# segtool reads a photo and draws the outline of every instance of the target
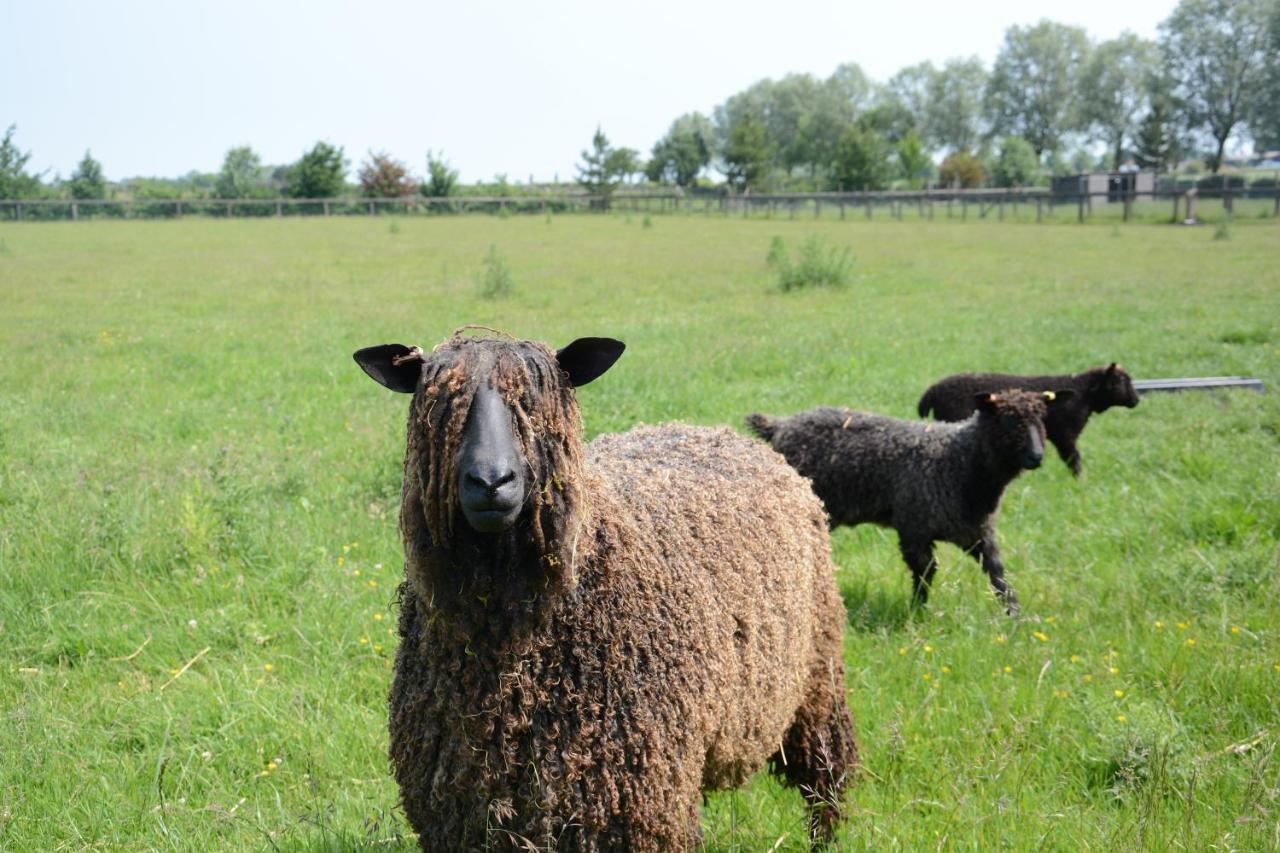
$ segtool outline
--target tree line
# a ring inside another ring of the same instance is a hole
[[[916,188],[928,180],[948,186],[1026,186],[1052,175],[1118,167],[1129,161],[1162,172],[1197,154],[1212,173],[1222,168],[1228,138],[1243,131],[1260,150],[1280,148],[1280,0],[1181,0],[1152,42],[1128,33],[1095,44],[1081,28],[1050,21],[1009,28],[990,70],[975,58],[953,58],[937,66],[929,61],[904,68],[881,84],[871,80],[855,62],[841,65],[825,80],[806,73],[762,80],[729,97],[708,115],[696,112],[677,117],[645,158],[636,149],[612,146],[600,128],[578,163],[577,182],[592,193],[607,195],[621,183],[635,179],[687,188],[712,181],[713,168],[733,190],[877,190],[898,182]],[[324,198],[347,194],[345,149],[321,141],[290,164],[267,167],[248,145],[230,149],[216,175],[189,174],[185,179],[134,181],[134,196],[161,198],[192,193],[230,199],[270,197]],[[49,183],[25,170],[31,153],[20,151],[11,125],[0,142],[0,199],[57,195],[103,199],[108,191],[101,164],[88,151],[69,179]],[[423,179],[415,178],[408,166],[384,152],[370,152],[357,171],[358,191],[367,197],[448,196],[460,191],[459,175],[442,156],[428,151]],[[512,189],[503,174],[479,189],[503,196]],[[1106,145],[1100,161],[1089,146]]]

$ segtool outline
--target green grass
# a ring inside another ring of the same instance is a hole
[[[400,559],[396,522],[406,398],[379,389],[349,359],[356,347],[392,341],[430,346],[464,323],[481,323],[560,345],[582,334],[619,336],[629,349],[614,370],[579,394],[589,434],[671,419],[739,425],[748,411],[787,413],[825,402],[908,416],[926,384],[958,369],[1059,371],[1119,360],[1137,376],[1258,375],[1273,391],[1165,395],[1094,419],[1081,440],[1086,475],[1076,482],[1056,459],[1011,485],[999,531],[1026,620],[1006,620],[974,565],[946,545],[930,609],[908,612],[909,580],[891,534],[871,527],[837,531],[833,542],[848,610],[847,675],[865,766],[841,845],[853,849],[1275,849],[1280,670],[1280,465],[1280,227],[1237,216],[1229,242],[1214,242],[1212,230],[1134,225],[1111,228],[983,222],[910,222],[661,217],[649,228],[616,216],[401,219],[397,230],[377,218],[0,224],[0,794],[0,849],[341,849],[411,845],[384,757],[393,600]],[[761,775],[747,790],[711,796],[703,823],[712,849],[798,849],[803,827],[799,796]],[[780,293],[764,258],[774,234],[796,245],[812,233],[858,257],[848,287]],[[506,300],[483,300],[474,284],[493,244],[520,285]]]

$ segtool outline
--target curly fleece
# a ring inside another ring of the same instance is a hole
[[[510,848],[666,850],[698,845],[700,790],[741,785],[766,762],[806,795],[815,836],[828,837],[839,818],[842,793],[857,761],[852,724],[846,704],[842,657],[843,607],[835,587],[825,517],[807,484],[774,452],[731,432],[675,424],[601,437],[583,449],[574,395],[549,350],[538,344],[455,339],[433,353],[411,408],[401,523],[407,576],[400,588],[400,637],[390,698],[390,754],[407,814],[425,850]],[[448,488],[467,402],[467,385],[494,381],[511,405],[534,479],[522,521],[507,535],[476,534],[455,514]]]

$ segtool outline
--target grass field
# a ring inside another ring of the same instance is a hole
[[[1275,849],[1280,846],[1280,463],[1280,226],[1240,220],[1222,240],[1209,228],[753,219],[600,217],[126,222],[0,225],[0,850],[412,848],[385,759],[387,691],[400,553],[396,524],[406,398],[379,389],[349,359],[356,347],[391,341],[432,345],[462,323],[484,323],[559,345],[581,335],[616,335],[629,345],[618,366],[579,395],[588,434],[674,419],[739,425],[748,410],[787,413],[825,402],[908,416],[927,383],[960,369],[1054,372],[1119,360],[1138,377],[1250,374],[1273,391],[1165,395],[1094,419],[1081,440],[1086,475],[1075,482],[1055,457],[1007,492],[999,533],[1026,618],[1007,620],[972,562],[942,545],[938,586],[925,613],[908,612],[909,580],[892,535],[867,526],[833,536],[846,607],[849,690],[865,764],[841,842],[842,849]],[[747,790],[711,796],[703,820],[709,848],[803,849],[801,798],[760,775]],[[811,231],[857,256],[848,288],[778,293],[764,259],[774,234],[796,246]],[[492,244],[510,267],[516,292],[503,302],[478,298],[481,263]]]

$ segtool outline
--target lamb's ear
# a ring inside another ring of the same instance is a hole
[[[1062,389],[1060,390],[1044,392],[1044,397],[1048,405],[1053,406],[1064,402],[1071,399],[1077,393],[1072,389]]]
[[[974,395],[975,408],[980,411],[989,411],[993,409],[996,399],[996,394],[992,393],[985,392]]]
[[[385,387],[401,393],[413,393],[416,389],[421,373],[423,362],[422,351],[417,347],[410,347],[400,344],[386,344],[361,349],[353,354],[353,358],[370,377]]]
[[[1124,369],[1117,363],[1111,363],[1108,367],[1106,371],[1107,374],[1114,374]]]
[[[559,366],[568,376],[569,380],[574,387],[580,387],[594,380],[607,371],[623,353],[626,345],[622,342],[611,338],[588,337],[577,339],[558,351],[556,355]]]

